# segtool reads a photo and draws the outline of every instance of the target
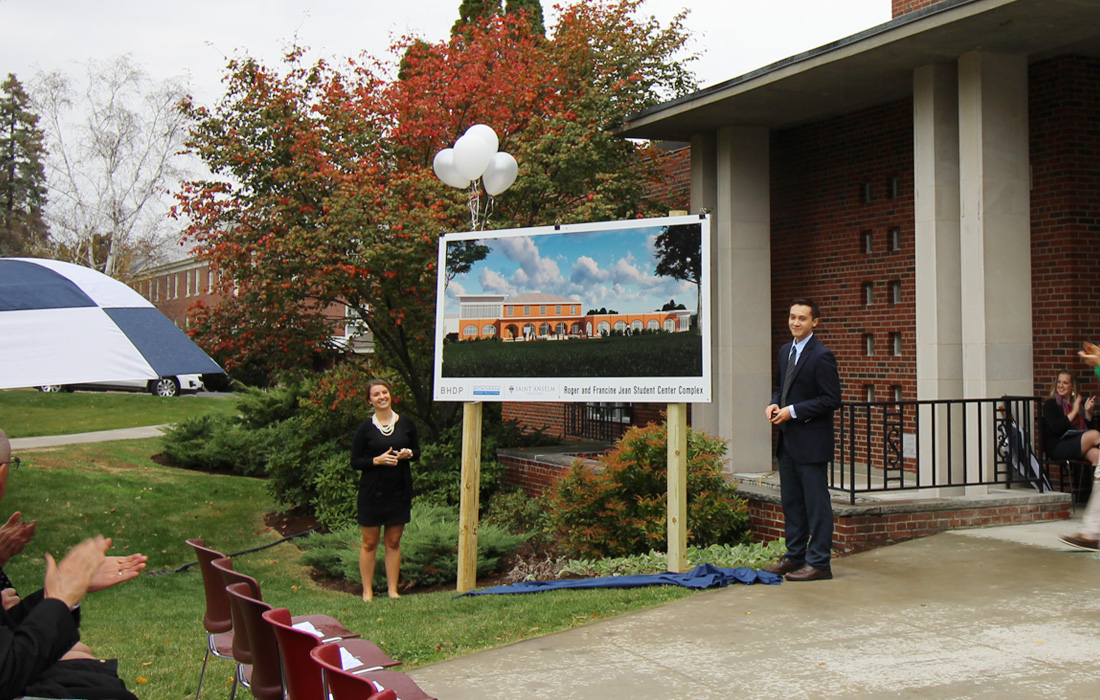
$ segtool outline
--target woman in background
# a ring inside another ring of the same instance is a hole
[[[353,440],[350,465],[361,472],[358,494],[358,522],[363,532],[359,563],[363,584],[363,601],[373,600],[373,583],[378,542],[383,539],[385,553],[385,567],[389,598],[397,598],[401,556],[400,541],[404,527],[410,520],[413,491],[410,462],[418,457],[420,451],[416,427],[412,420],[403,418],[393,411],[391,385],[383,379],[373,379],[367,384],[368,398],[374,412],[372,419],[359,425]]]
[[[1100,459],[1100,431],[1088,429],[1095,403],[1094,397],[1083,400],[1077,389],[1075,379],[1069,371],[1061,371],[1057,376],[1048,400],[1043,405],[1043,418],[1046,435],[1044,447],[1047,457],[1053,459],[1086,461],[1095,467]]]

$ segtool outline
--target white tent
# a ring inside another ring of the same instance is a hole
[[[59,261],[27,258],[0,258],[0,389],[55,384],[92,383],[223,372],[221,368],[145,298],[121,282],[89,268]]]

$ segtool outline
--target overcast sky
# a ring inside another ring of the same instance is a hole
[[[128,53],[156,78],[182,77],[200,102],[210,103],[221,94],[220,78],[227,58],[240,50],[273,64],[293,40],[311,48],[314,57],[357,56],[363,51],[383,57],[392,37],[410,32],[430,41],[444,40],[457,16],[458,0],[188,0],[182,3],[159,0],[0,0],[0,78],[14,72],[26,84],[39,70],[78,73],[77,64],[91,58],[106,60]],[[692,65],[703,86],[714,84],[890,20],[891,0],[647,0],[642,10],[666,23],[681,7],[692,6],[686,25],[696,34],[691,49],[704,55]],[[543,0],[548,25],[553,25],[552,0]]]

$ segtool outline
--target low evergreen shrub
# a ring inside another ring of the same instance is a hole
[[[426,587],[455,584],[457,580],[459,523],[457,508],[418,503],[413,506],[411,522],[405,528],[401,542],[402,560],[401,579],[409,586]],[[348,525],[327,534],[313,534],[303,540],[303,562],[335,577],[362,584],[358,566],[362,530],[356,525]],[[511,534],[496,525],[480,525],[478,532],[478,551],[477,576],[484,577],[500,570],[504,557],[514,553],[523,544],[524,536]],[[377,556],[375,587],[385,587],[384,546],[380,545]]]
[[[549,494],[550,521],[559,543],[570,556],[577,558],[597,558],[640,554],[667,549],[667,432],[664,425],[651,425],[629,429],[614,449],[599,458],[600,468],[593,470],[578,462],[559,480]],[[721,472],[721,459],[726,451],[725,442],[689,428],[687,439],[687,509],[688,543],[697,547],[748,542],[749,536],[747,504],[737,494],[735,487],[725,481]]]

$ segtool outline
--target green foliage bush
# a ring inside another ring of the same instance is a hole
[[[371,376],[370,367],[346,362],[312,380],[290,380],[268,390],[241,388],[235,417],[215,418],[206,416],[177,424],[164,438],[164,453],[178,465],[189,468],[268,477],[267,488],[280,506],[288,509],[300,507],[316,515],[324,526],[334,529],[355,522],[358,475],[350,466],[351,443],[357,426],[371,414],[366,389]],[[440,505],[458,505],[461,485],[461,427],[446,428],[434,444],[421,437],[421,457],[412,465],[417,501]],[[495,458],[497,447],[545,444],[552,440],[540,431],[525,434],[516,421],[501,421],[499,406],[484,411],[481,476],[481,505],[485,505],[499,488],[504,468]],[[394,406],[399,413],[403,412],[399,402]]]
[[[549,495],[551,526],[560,544],[571,557],[584,558],[631,555],[667,549],[666,503],[667,499],[667,432],[663,425],[631,428],[612,451],[599,458],[600,468],[593,470],[578,462],[559,480]],[[689,429],[687,437],[687,507],[688,543],[697,547],[747,542],[749,536],[747,505],[721,475],[721,458],[727,449],[723,441]]]
[[[418,461],[413,466],[414,487],[419,501],[441,505],[458,505],[461,492],[461,424],[444,430],[437,444],[422,445],[422,453]],[[517,420],[504,420],[499,416],[500,408],[498,403],[495,407],[487,406],[483,416],[479,502],[484,509],[500,487],[505,467],[494,458],[499,447],[523,447],[549,444],[557,441],[545,434],[541,429],[525,433]]]
[[[763,544],[714,545],[705,548],[687,547],[686,554],[688,567],[693,568],[698,565],[708,563],[721,568],[732,568],[745,567],[757,570],[773,563],[786,552],[784,540],[780,539]],[[663,551],[650,551],[649,553],[620,557],[569,560],[557,571],[557,578],[580,577],[584,578],[663,573],[667,571],[668,555]]]
[[[401,578],[408,586],[426,587],[454,584],[457,580],[457,548],[459,525],[457,508],[419,503],[414,504],[411,521],[405,528],[401,542],[402,560]],[[314,534],[303,540],[303,562],[333,576],[362,584],[358,566],[361,532],[359,526],[349,525],[327,534]],[[498,571],[504,558],[517,550],[525,539],[522,535],[514,535],[495,525],[481,525],[478,531],[478,552],[477,575],[481,577]],[[385,587],[385,575],[383,565],[384,547],[380,545],[377,555],[379,564],[376,568],[375,587]]]

